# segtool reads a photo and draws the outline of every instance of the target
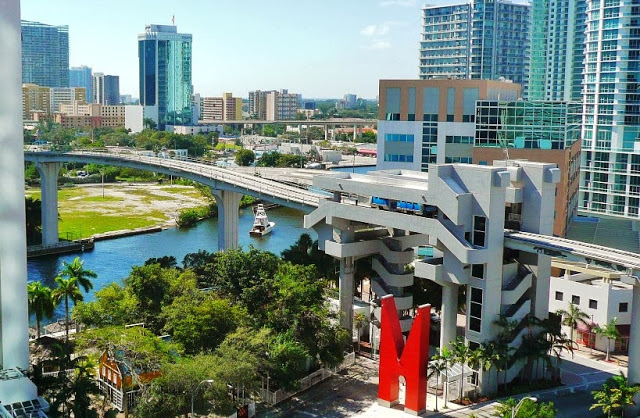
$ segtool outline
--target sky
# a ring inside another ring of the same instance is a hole
[[[288,89],[309,98],[336,98],[348,93],[371,99],[378,95],[378,79],[418,77],[418,54],[422,3],[416,0],[92,0],[22,0],[22,19],[57,25],[69,25],[70,66],[88,65],[96,72],[120,76],[120,93],[138,97],[137,35],[143,32],[146,24],[170,24],[174,15],[178,32],[193,34],[193,77],[194,91],[204,96],[218,96],[229,90],[236,96],[247,97],[250,90]],[[443,4],[447,0],[435,0],[431,4]]]

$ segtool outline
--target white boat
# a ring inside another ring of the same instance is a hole
[[[275,225],[275,222],[270,222],[266,214],[263,204],[258,204],[254,209],[254,220],[252,228],[250,231],[250,236],[263,236],[271,232]]]

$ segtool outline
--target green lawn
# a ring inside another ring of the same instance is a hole
[[[95,234],[113,231],[146,227],[151,227],[163,222],[167,219],[161,211],[153,211],[143,214],[106,214],[100,211],[83,211],[81,212],[71,212],[61,213],[61,218],[59,222],[59,234],[61,238],[69,238],[74,239],[85,238]]]

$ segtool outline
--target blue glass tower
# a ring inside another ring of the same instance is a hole
[[[21,24],[22,38],[22,82],[35,84],[46,87],[69,87],[69,47],[68,26],[53,26],[41,23],[22,20]]]
[[[138,35],[139,64],[140,104],[145,106],[146,115],[153,115],[157,121],[159,129],[165,129],[165,125],[188,125],[192,123],[192,34],[178,34],[176,26],[158,25],[147,25],[145,33]]]
[[[93,103],[92,88],[92,68],[85,66],[81,66],[79,67],[71,67],[69,70],[69,87],[84,87],[86,94],[86,103]]]

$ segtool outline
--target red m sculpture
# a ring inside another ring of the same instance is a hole
[[[381,405],[390,407],[398,403],[399,397],[399,379],[402,375],[405,380],[405,412],[418,415],[426,411],[427,377],[427,371],[429,348],[430,315],[431,305],[421,305],[418,309],[405,345],[401,330],[396,307],[392,294],[382,297],[379,373],[378,401]]]

